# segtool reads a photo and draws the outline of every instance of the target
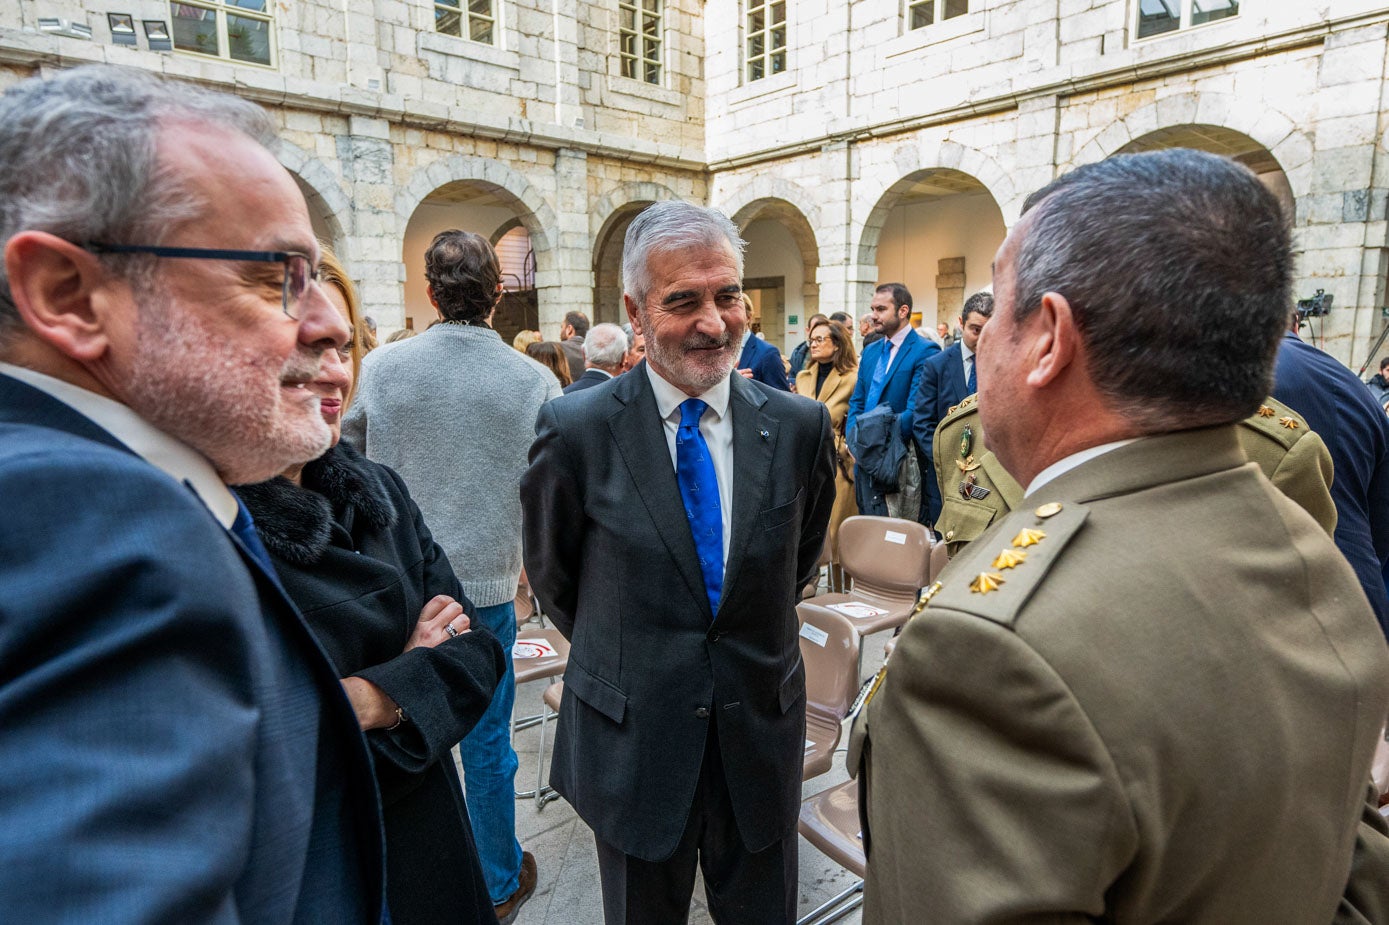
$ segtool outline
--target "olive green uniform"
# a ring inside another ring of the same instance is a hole
[[[1247,462],[1234,424],[1148,437],[1105,453],[1059,476],[971,543],[948,566],[928,607],[905,626],[877,691],[855,721],[848,766],[860,768],[868,857],[864,923],[1179,921],[1191,925],[1319,925],[1331,921],[1379,921],[1389,913],[1382,822],[1365,802],[1372,752],[1389,707],[1389,653],[1353,573],[1326,534]],[[1338,905],[1345,895],[1361,904],[1356,913]]]
[[[935,473],[943,500],[942,512],[934,527],[947,544],[947,552],[952,556],[983,532],[996,519],[1022,504],[1023,490],[985,445],[976,396],[972,394],[952,409],[939,425],[933,447]],[[1242,421],[1237,433],[1248,460],[1255,462],[1276,487],[1310,513],[1330,536],[1335,531],[1336,511],[1330,493],[1333,461],[1324,443],[1296,412],[1269,396],[1257,413]]]

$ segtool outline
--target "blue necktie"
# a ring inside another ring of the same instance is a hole
[[[880,342],[883,348],[877,365],[872,375],[867,401],[867,408],[871,409],[879,404],[885,384],[891,357],[892,344],[889,340],[884,339]]]
[[[969,363],[969,375],[967,379],[967,395],[977,393],[977,378],[976,374],[977,368],[977,356],[971,356],[968,361]]]
[[[237,497],[238,512],[230,530],[238,538],[248,551],[271,577],[278,581],[278,577],[272,561],[255,528],[253,518],[241,499]]]
[[[680,405],[681,419],[676,439],[676,465],[679,487],[703,576],[712,614],[717,612],[723,579],[723,528],[718,483],[709,448],[699,428],[701,417],[708,406],[703,400],[689,398]]]

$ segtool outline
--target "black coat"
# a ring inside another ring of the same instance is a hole
[[[401,654],[425,603],[439,593],[459,600],[470,618],[476,616],[442,550],[434,542],[403,482],[392,469],[367,460],[343,443],[304,467],[301,488],[283,478],[237,489],[251,512],[283,583],[342,676],[358,675],[378,686],[401,706],[408,720],[393,730],[372,730],[367,736],[382,794],[387,850],[387,899],[395,924],[496,922],[483,877],[451,748],[469,732],[487,708],[506,663],[499,642],[481,626],[432,648],[418,647]]]

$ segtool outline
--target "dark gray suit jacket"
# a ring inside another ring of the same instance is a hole
[[[711,721],[716,723],[734,815],[747,850],[758,851],[794,831],[800,798],[804,727],[804,682],[795,612],[799,591],[816,569],[834,497],[832,440],[827,412],[819,402],[731,376],[734,471],[731,545],[718,614],[713,619],[657,407],[645,368],[639,367],[607,387],[564,396],[542,407],[522,491],[527,574],[546,613],[572,642],[550,781],[603,841],[647,861],[665,860],[678,844],[695,792]]]

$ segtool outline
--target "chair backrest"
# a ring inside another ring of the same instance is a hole
[[[858,515],[847,518],[841,525],[838,536],[841,566],[853,578],[856,589],[874,591],[894,596],[913,596],[930,582],[932,545],[929,531],[922,524],[897,518]]]
[[[846,717],[859,688],[858,674],[860,638],[850,618],[813,603],[802,602],[796,606],[801,625],[800,646],[806,674],[807,709],[841,718]]]

